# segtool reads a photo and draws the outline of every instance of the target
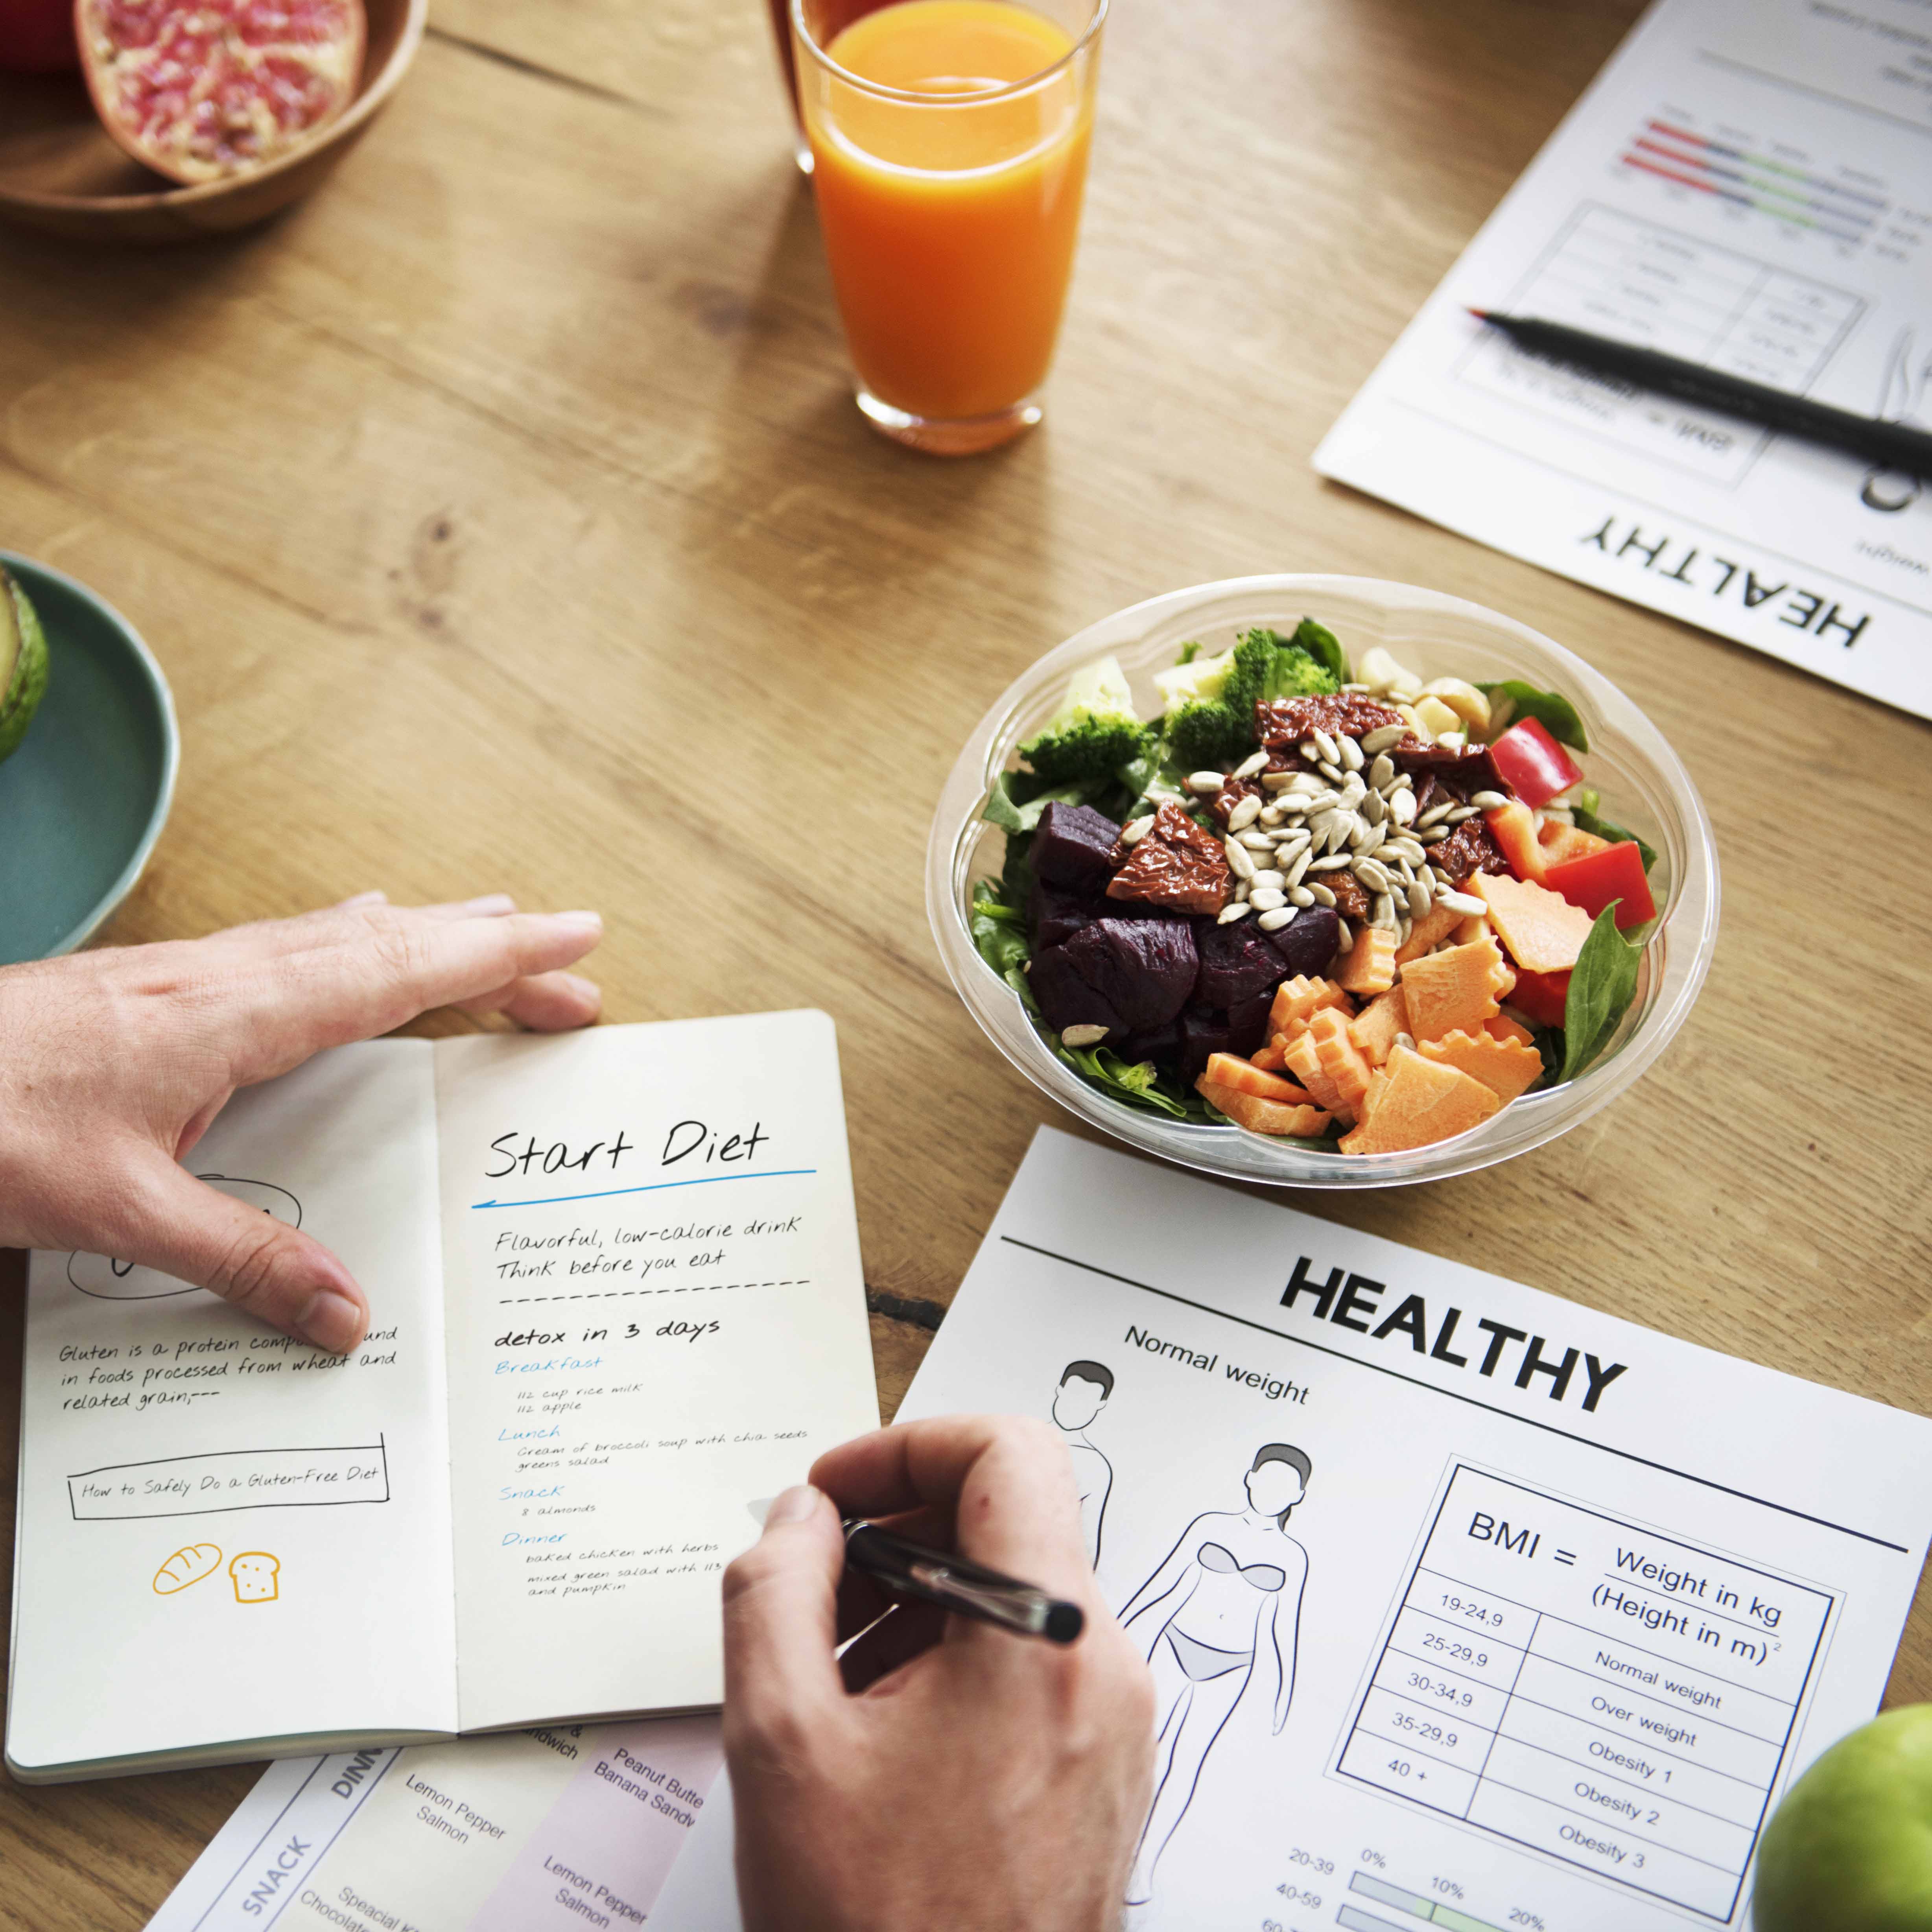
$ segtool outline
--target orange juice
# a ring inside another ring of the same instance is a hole
[[[1046,376],[1058,330],[1076,237],[1091,122],[1090,58],[1071,62],[1076,43],[1062,26],[1013,0],[899,0],[844,26],[825,51],[834,67],[804,90],[821,229],[854,362],[863,388],[892,408],[930,422],[991,417],[1022,403]],[[856,86],[836,70],[883,91]]]

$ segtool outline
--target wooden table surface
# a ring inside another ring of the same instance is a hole
[[[1636,16],[1636,0],[1123,0],[1108,33],[1084,236],[1045,430],[997,455],[950,467],[889,447],[854,412],[809,197],[796,179],[758,0],[438,0],[420,62],[389,114],[315,200],[258,234],[140,256],[0,233],[0,542],[86,579],[145,632],[175,686],[185,749],[172,821],[110,943],[176,938],[378,886],[410,902],[506,888],[530,907],[601,907],[608,1016],[624,1022],[817,1004],[839,1024],[882,1409],[890,1414],[1036,1124],[1072,1126],[995,1055],[952,994],[925,926],[922,854],[940,780],[982,710],[1030,658],[1093,618],[1159,591],[1257,570],[1327,569],[1417,581],[1505,610],[1576,649],[1637,699],[1679,748],[1712,809],[1726,866],[1724,930],[1707,991],[1669,1055],[1631,1094],[1569,1137],[1496,1170],[1423,1189],[1298,1204],[1777,1368],[1925,1411],[1932,970],[1926,902],[1874,884],[1847,854],[1854,825],[1924,825],[1932,790],[1924,726],[1761,657],[1516,562],[1314,477],[1313,446]],[[140,1927],[254,1778],[244,1767],[44,1790],[0,1784],[0,1924],[45,1932]],[[717,832],[712,778],[752,766],[781,807],[755,849]],[[1896,1700],[1932,1695],[1932,1623],[1921,1600],[1892,1682]],[[4,1389],[15,1400],[19,1267],[7,1263]]]

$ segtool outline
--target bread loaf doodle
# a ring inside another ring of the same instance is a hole
[[[230,1564],[229,1569],[238,1604],[251,1604],[275,1600],[278,1595],[279,1558],[263,1551],[239,1553]]]
[[[220,1565],[223,1552],[218,1546],[207,1543],[182,1546],[171,1554],[154,1573],[152,1587],[155,1594],[166,1595],[175,1594],[207,1577]]]

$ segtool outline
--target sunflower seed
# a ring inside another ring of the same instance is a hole
[[[1234,768],[1232,776],[1235,779],[1250,778],[1262,771],[1269,761],[1270,754],[1264,748],[1252,754]]]
[[[1336,739],[1317,727],[1310,734],[1323,759],[1331,764],[1340,761],[1340,752]]]
[[[1438,903],[1446,908],[1467,916],[1482,916],[1488,911],[1487,902],[1478,896],[1450,890],[1439,895]]]
[[[1394,1044],[1412,1052],[1416,1051],[1416,1042],[1413,1036],[1406,1031],[1399,1032],[1395,1037]]]
[[[1371,825],[1380,825],[1384,819],[1388,809],[1387,802],[1379,792],[1372,790],[1366,794],[1360,809],[1361,815]]]
[[[1376,926],[1393,930],[1397,924],[1394,900],[1390,894],[1384,892],[1378,896],[1375,900],[1370,922]]]
[[[1202,770],[1190,775],[1185,782],[1187,789],[1198,794],[1208,796],[1220,793],[1226,782],[1223,775],[1219,772]]]
[[[1456,878],[1445,868],[1438,866],[1431,866],[1428,869],[1432,878],[1436,883],[1439,892],[1456,890],[1457,884]]]
[[[1348,854],[1338,853],[1324,856],[1312,862],[1310,870],[1315,872],[1330,872],[1346,868],[1351,863]]]
[[[1408,834],[1403,833],[1393,836],[1388,842],[1388,849],[1414,863],[1420,863],[1424,857],[1424,849],[1419,841]]]
[[[1296,915],[1296,909],[1283,907],[1260,914],[1256,923],[1263,932],[1271,932],[1277,931],[1287,925]]]
[[[1282,808],[1277,805],[1269,805],[1263,808],[1256,821],[1259,826],[1270,830],[1280,826],[1284,815]]]
[[[1316,895],[1312,889],[1298,886],[1291,889],[1288,895],[1291,902],[1297,909],[1304,908],[1317,903]]]
[[[1217,925],[1229,925],[1246,917],[1253,908],[1247,902],[1233,902],[1224,906],[1217,916]]]
[[[1330,889],[1319,882],[1312,882],[1305,889],[1312,895],[1312,902],[1332,908],[1336,904],[1335,895]]]
[[[1354,942],[1353,932],[1347,920],[1342,918],[1338,921],[1338,955],[1352,950]]]
[[[1317,766],[1320,772],[1333,783],[1339,784],[1343,782],[1344,774],[1340,767],[1331,760],[1322,760]]]
[[[1123,827],[1120,836],[1122,844],[1130,848],[1138,843],[1151,828],[1154,822],[1154,814],[1148,814],[1130,821]]]
[[[1419,834],[1422,843],[1426,846],[1432,846],[1451,836],[1453,830],[1448,826],[1439,824],[1426,826]]]
[[[1297,748],[1299,756],[1310,764],[1316,762],[1322,755],[1319,748],[1312,738],[1300,741]]]
[[[1338,810],[1327,842],[1330,854],[1345,854],[1354,830],[1360,822],[1353,814]]]
[[[1300,774],[1294,772],[1274,772],[1264,774],[1260,780],[1264,788],[1279,794],[1292,788]]]
[[[1282,890],[1285,884],[1284,875],[1280,871],[1270,868],[1257,870],[1252,875],[1250,883],[1252,888]]]
[[[1244,829],[1234,834],[1239,842],[1251,851],[1268,852],[1272,850],[1274,841],[1268,832],[1250,829]]]
[[[1396,724],[1379,728],[1366,734],[1360,741],[1364,752],[1372,754],[1382,752],[1400,742],[1408,734],[1406,724]]]
[[[1372,858],[1358,856],[1354,868],[1356,876],[1371,892],[1384,893],[1390,890],[1390,877],[1384,868]]]
[[[1230,868],[1238,879],[1252,880],[1256,871],[1256,862],[1246,849],[1235,838],[1230,838],[1224,842],[1224,848]]]
[[[1490,790],[1478,790],[1472,795],[1471,803],[1486,811],[1504,808],[1509,802],[1504,794]]]
[[[1295,859],[1286,873],[1284,879],[1284,888],[1291,890],[1298,886],[1306,873],[1309,871],[1312,857],[1312,847],[1303,850]]]
[[[1416,812],[1414,794],[1406,786],[1395,790],[1389,797],[1389,815],[1400,825],[1408,826],[1414,820]]]
[[[1108,1030],[1106,1026],[1090,1024],[1082,1024],[1070,1026],[1062,1030],[1060,1037],[1063,1044],[1071,1048],[1078,1048],[1095,1045],[1105,1039]]]
[[[1353,694],[1367,694],[1372,688],[1365,683],[1358,682],[1344,682],[1339,686],[1341,692]]]
[[[1252,824],[1259,814],[1262,807],[1259,797],[1250,794],[1236,804],[1229,814],[1228,826],[1229,831],[1238,833]]]
[[[1368,779],[1370,784],[1378,790],[1389,784],[1396,775],[1396,768],[1385,752],[1378,752],[1369,768]]]
[[[1258,913],[1279,910],[1286,902],[1286,896],[1282,891],[1273,889],[1258,888],[1250,890],[1249,902]]]
[[[1250,882],[1244,879],[1237,878],[1233,884],[1232,897],[1236,900],[1245,902],[1249,896]]]
[[[1411,882],[1407,889],[1406,902],[1412,919],[1420,919],[1426,914],[1431,904],[1431,894],[1428,887],[1419,882]]]
[[[1454,808],[1454,801],[1450,800],[1432,806],[1416,820],[1418,830],[1426,829],[1444,819]]]
[[[1357,772],[1360,770],[1365,761],[1360,747],[1357,741],[1346,736],[1337,740],[1337,749],[1340,754],[1339,762],[1349,772]]]
[[[1478,808],[1472,804],[1465,804],[1453,807],[1447,814],[1444,822],[1453,826],[1463,822],[1477,814]]]
[[[1364,827],[1360,836],[1352,842],[1358,854],[1366,856],[1383,847],[1386,841],[1388,829],[1385,823]]]
[[[1351,809],[1358,808],[1366,796],[1368,788],[1359,773],[1350,773],[1346,778],[1340,795],[1340,804]]]

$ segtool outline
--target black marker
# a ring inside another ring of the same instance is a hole
[[[1084,1614],[1077,1604],[1052,1598],[1039,1588],[952,1554],[932,1550],[862,1519],[846,1518],[844,1521],[847,1564],[898,1594],[916,1598],[958,1615],[1060,1645],[1072,1644],[1084,1629]]]
[[[1699,406],[1737,416],[1766,428],[1833,446],[1870,462],[1932,481],[1932,435],[1908,424],[1862,416],[1700,364],[1542,320],[1510,316],[1472,308],[1468,313],[1532,352],[1618,376],[1642,388]]]

